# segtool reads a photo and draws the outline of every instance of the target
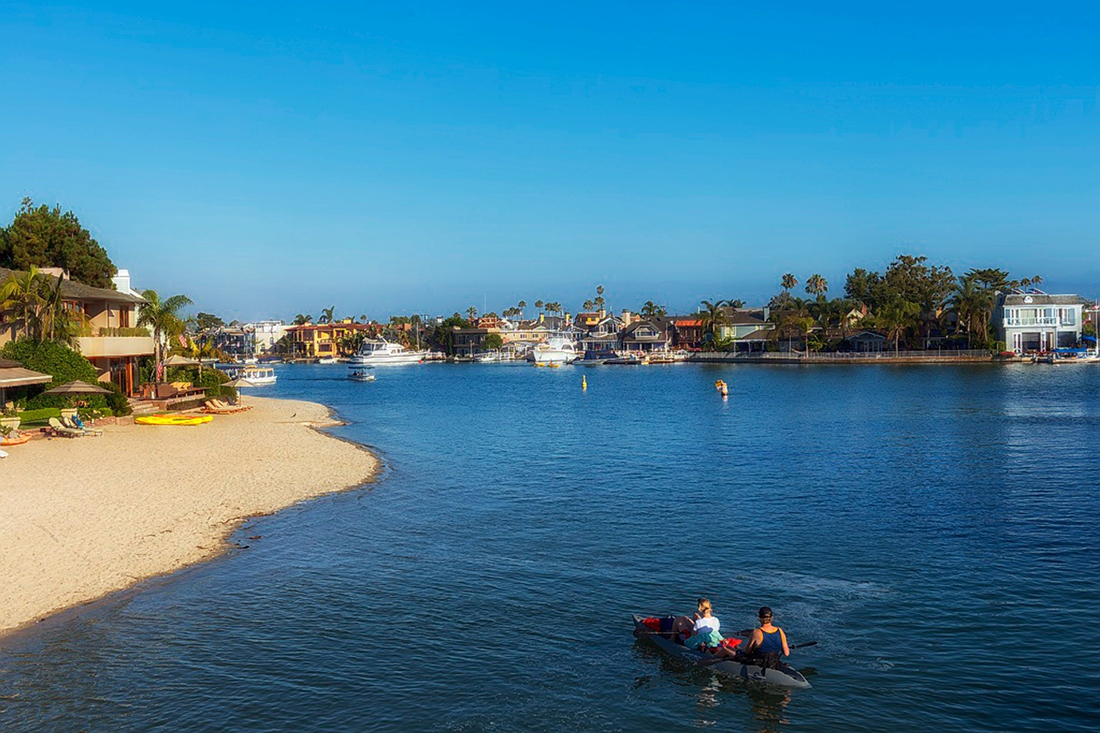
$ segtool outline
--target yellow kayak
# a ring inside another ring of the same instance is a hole
[[[135,423],[147,425],[198,425],[209,422],[214,418],[210,415],[184,415],[154,414],[156,415],[141,416],[134,419]]]

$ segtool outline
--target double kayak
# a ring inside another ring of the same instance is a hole
[[[211,415],[162,414],[155,414],[153,415],[141,416],[134,418],[134,422],[139,424],[150,425],[189,426],[198,425],[209,422],[213,419]]]
[[[714,663],[702,664],[714,658],[711,653],[690,649],[678,642],[674,633],[667,631],[654,631],[645,622],[646,618],[636,615],[632,615],[635,637],[648,639],[663,651],[675,657],[697,665],[704,666],[724,675],[790,689],[811,688],[810,684],[802,674],[786,663],[780,662],[774,667],[765,668],[748,663],[744,663],[729,659]]]

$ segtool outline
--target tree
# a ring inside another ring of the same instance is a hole
[[[595,309],[595,305],[593,300],[589,299],[584,302],[583,307],[586,311],[591,311]]]
[[[820,300],[828,290],[828,282],[820,275],[815,273],[806,280],[805,291],[809,294],[813,295]]]
[[[523,316],[523,312],[527,305],[526,300],[521,300],[517,303],[517,307],[519,310],[519,314],[522,319]]]
[[[545,303],[541,300],[537,300],[535,303],[535,307],[539,309],[541,311]]]
[[[466,311],[469,321],[474,321],[478,312],[475,306],[469,306]]]
[[[702,299],[699,313],[705,341],[715,339],[717,335],[717,329],[727,321],[726,311],[723,309],[727,302],[723,300],[708,301]]]
[[[322,315],[318,319],[318,323],[323,324],[329,324],[333,322],[334,316],[334,306],[330,306],[330,307],[322,310]]]
[[[781,279],[781,286],[785,293],[789,293],[789,291],[797,287],[799,281],[792,273],[785,273]]]
[[[19,324],[16,328],[16,334],[30,337],[46,301],[43,295],[42,278],[36,266],[32,265],[27,270],[12,272],[0,288],[0,313],[12,314]]]
[[[192,304],[191,300],[183,295],[174,295],[162,301],[158,293],[151,289],[143,292],[142,296],[146,302],[139,307],[138,325],[151,328],[153,332],[154,344],[154,362],[159,365],[166,340],[183,332],[183,322],[179,315],[180,311],[186,306]]]
[[[224,320],[215,315],[203,312],[199,312],[195,317],[195,326],[198,333],[206,333],[225,326]]]
[[[845,283],[845,292],[847,297],[872,309],[877,305],[876,297],[882,280],[881,276],[876,272],[870,272],[861,268],[857,268],[847,276]]]
[[[655,317],[661,317],[666,315],[666,310],[652,301],[646,301],[639,313],[644,317],[650,318]]]
[[[875,315],[874,322],[876,327],[886,331],[887,338],[894,341],[896,354],[898,352],[900,339],[908,329],[914,327],[918,322],[921,310],[917,303],[900,299],[896,299],[881,306]]]
[[[605,292],[604,286],[598,285],[596,289],[597,296],[594,300],[594,306],[599,309],[603,310],[605,306],[606,302],[603,297],[603,293]]]
[[[59,267],[67,270],[71,279],[91,286],[110,289],[114,287],[111,278],[118,272],[105,251],[80,224],[76,216],[71,211],[63,213],[60,207],[35,206],[30,198],[24,198],[21,207],[10,226],[0,231],[0,266],[16,270],[27,270],[31,267]]]
[[[484,350],[499,350],[503,345],[503,337],[497,333],[488,333],[482,341],[482,346]]]
[[[304,315],[300,313],[293,318],[292,325],[296,326],[305,325],[311,323],[313,319],[311,315]]]

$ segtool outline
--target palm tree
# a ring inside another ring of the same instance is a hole
[[[318,318],[318,323],[332,323],[334,316],[334,306],[330,307],[322,310],[322,315]]]
[[[545,303],[541,300],[537,300],[535,303],[535,307],[539,309],[540,313],[543,308],[544,304]]]
[[[640,311],[641,315],[648,318],[663,316],[667,313],[664,308],[656,304],[652,301],[647,301],[642,307]]]
[[[781,279],[781,288],[787,293],[798,285],[798,281],[792,273],[785,273]]]
[[[517,307],[519,311],[518,314],[522,320],[523,315],[523,311],[527,306],[526,300],[521,300],[517,303]]]
[[[589,299],[584,302],[583,307],[586,311],[590,311],[594,310],[595,306],[593,300]]]
[[[312,316],[299,313],[294,318],[291,325],[304,325],[310,323],[312,320]]]
[[[475,306],[470,306],[466,311],[468,318],[468,320],[472,322],[476,317],[478,312]]]
[[[155,362],[159,367],[164,344],[167,338],[178,335],[183,332],[184,324],[178,313],[186,306],[192,304],[191,300],[183,295],[174,295],[162,301],[157,292],[151,289],[143,292],[142,296],[146,302],[141,305],[139,310],[138,325],[150,327],[153,331],[154,343],[154,356]],[[159,373],[159,368],[154,371]]]
[[[876,327],[887,331],[887,339],[893,339],[895,344],[895,353],[899,352],[899,344],[900,338],[907,330],[915,325],[920,315],[921,310],[919,304],[904,300],[894,300],[879,308],[874,320]]]
[[[705,338],[709,335],[712,341],[716,336],[717,329],[727,321],[727,317],[724,308],[726,301],[718,299],[714,301],[702,300],[699,313],[705,341],[709,339]]]
[[[828,290],[828,282],[820,275],[815,273],[807,279],[805,289],[806,292],[815,296],[820,300]]]
[[[0,288],[0,313],[13,313],[20,324],[16,334],[20,332],[29,338],[37,325],[42,308],[47,304],[42,294],[44,277],[39,272],[38,268],[32,265],[27,271],[13,271]]]

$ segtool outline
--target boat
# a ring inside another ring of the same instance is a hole
[[[25,432],[17,434],[9,435],[0,440],[0,446],[12,446],[26,444],[30,439],[30,434]]]
[[[254,365],[258,363],[258,359],[255,357],[250,357],[243,359],[242,363],[246,365]]]
[[[236,371],[233,375],[236,378],[240,378],[246,380],[251,384],[255,386],[260,386],[274,384],[276,383],[277,377],[273,368],[268,366],[248,366]]]
[[[412,351],[401,345],[381,339],[369,339],[364,342],[355,356],[349,361],[353,365],[389,365],[412,364],[421,362],[429,355],[429,351]]]
[[[338,363],[337,357],[326,357],[318,359],[317,364],[334,364]]]
[[[490,351],[479,354],[473,358],[476,363],[495,363],[503,361],[503,357],[499,351]]]
[[[134,422],[138,424],[148,425],[169,426],[189,426],[198,425],[210,422],[214,418],[210,415],[170,414],[154,414],[135,417]]]
[[[640,365],[643,363],[642,359],[635,355],[631,354],[624,354],[604,361],[605,364],[610,365]]]
[[[706,667],[726,676],[735,677],[763,684],[791,689],[810,689],[810,684],[800,672],[784,662],[779,662],[776,667],[766,668],[729,659],[724,661],[706,664]],[[672,632],[661,632],[655,631],[645,624],[646,618],[636,615],[632,615],[635,637],[648,639],[663,651],[672,656],[697,665],[712,658],[711,654],[690,649],[675,641]]]
[[[373,369],[373,367],[365,365],[354,365],[348,367],[348,379],[355,381],[370,382],[375,381],[375,377],[369,370]]]
[[[551,338],[550,340],[536,345],[528,355],[528,360],[533,362],[538,366],[569,364],[576,360],[578,355],[572,342],[562,338]]]

